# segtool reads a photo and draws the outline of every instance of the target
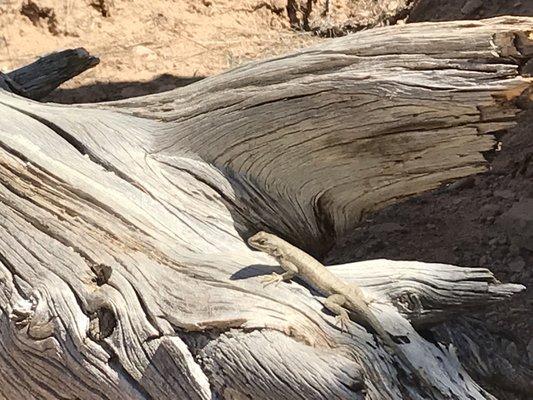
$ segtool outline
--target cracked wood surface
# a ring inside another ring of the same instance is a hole
[[[154,136],[153,150],[157,159],[175,163],[177,154],[195,154],[230,178],[228,191],[239,197],[231,200],[246,209],[239,216],[247,227],[259,226],[294,239],[300,246],[320,254],[331,244],[323,238],[332,231],[340,235],[354,228],[365,214],[410,195],[435,187],[444,181],[482,171],[487,167],[481,152],[491,150],[496,143],[486,132],[502,130],[513,125],[518,110],[509,100],[519,96],[531,86],[531,81],[519,75],[519,67],[529,59],[531,51],[523,44],[524,55],[512,46],[516,34],[519,19],[502,19],[496,24],[477,22],[441,24],[439,30],[429,23],[372,30],[330,41],[288,56],[250,63],[231,71],[204,80],[175,92],[165,93],[111,103],[117,110],[170,122],[168,131]],[[219,187],[216,177],[207,174],[201,177]]]
[[[253,63],[171,92],[118,102],[79,106],[40,104],[0,91],[0,398],[188,399],[305,399],[494,398],[470,378],[455,356],[455,351],[425,340],[412,328],[435,323],[523,291],[523,286],[496,282],[487,269],[382,260],[329,267],[346,280],[356,280],[375,301],[372,306],[391,332],[407,339],[406,350],[414,364],[430,372],[436,389],[446,394],[427,396],[364,328],[352,322],[349,335],[334,327],[334,317],[324,312],[320,297],[297,282],[263,289],[259,278],[277,267],[271,258],[249,249],[242,240],[259,229],[267,229],[318,255],[325,250],[336,234],[353,228],[364,214],[448,180],[483,170],[486,164],[481,153],[495,146],[490,133],[513,125],[518,109],[514,100],[528,100],[531,81],[520,75],[520,67],[532,56],[527,40],[533,29],[533,19],[505,17],[486,21],[412,25],[379,29],[342,38],[287,56]]]

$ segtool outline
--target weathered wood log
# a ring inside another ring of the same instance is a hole
[[[428,327],[442,321],[448,320],[455,314],[466,314],[470,311],[482,308],[489,304],[501,301],[523,290],[524,286],[513,284],[503,284],[497,281],[489,270],[482,268],[455,267],[450,265],[409,261],[371,260],[352,264],[330,266],[331,270],[348,282],[353,282],[371,288],[369,296],[381,302],[394,304],[402,315],[416,327]]]
[[[477,22],[453,22],[384,28],[342,38],[283,57],[253,63],[171,92],[101,105],[65,106],[38,103],[0,92],[0,356],[0,398],[242,399],[447,399],[451,398],[492,399],[462,368],[453,350],[423,339],[413,327],[426,326],[523,291],[521,285],[499,284],[487,270],[432,264],[377,261],[329,267],[344,278],[358,280],[372,300],[372,308],[390,333],[398,337],[412,364],[423,370],[432,384],[430,388],[412,381],[406,367],[398,363],[365,328],[353,321],[347,334],[335,326],[334,317],[324,312],[320,297],[298,282],[263,288],[259,278],[277,266],[267,255],[249,250],[243,239],[261,228],[272,231],[315,254],[323,252],[338,234],[354,228],[363,214],[456,178],[481,171],[487,166],[482,154],[495,146],[490,133],[514,125],[518,101],[530,101],[531,80],[520,75],[520,66],[530,59],[533,19],[508,17]]]
[[[4,89],[35,100],[40,100],[63,83],[70,79],[95,66],[99,63],[99,59],[91,55],[83,48],[77,48],[51,53],[39,58],[34,62],[28,65],[5,74],[0,74],[0,87]]]

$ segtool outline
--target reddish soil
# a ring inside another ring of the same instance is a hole
[[[267,6],[270,2],[255,0],[232,1],[227,0],[20,0],[0,0],[0,70],[7,71],[30,62],[37,56],[64,48],[83,47],[101,59],[101,64],[62,86],[66,91],[56,92],[49,100],[65,102],[91,102],[122,98],[164,90],[189,83],[192,79],[214,74],[252,59],[262,58],[281,53],[319,41],[319,37],[291,30],[288,16],[279,14],[275,5]]]

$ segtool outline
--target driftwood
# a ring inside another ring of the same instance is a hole
[[[424,370],[433,386],[418,385],[369,332],[355,322],[343,333],[334,324],[334,317],[323,311],[322,298],[298,282],[263,288],[259,278],[276,267],[274,260],[245,246],[244,239],[259,229],[273,231],[317,256],[326,252],[336,235],[354,228],[363,215],[400,199],[487,168],[482,153],[496,145],[491,133],[514,125],[519,103],[530,100],[531,80],[520,75],[521,67],[532,57],[531,36],[533,19],[508,17],[476,22],[455,22],[383,28],[337,39],[290,55],[246,65],[175,91],[112,103],[78,106],[42,104],[0,92],[0,398],[161,399],[450,399],[493,399],[462,367],[453,350],[422,338],[416,330],[522,292],[524,286],[497,282],[486,269],[381,260],[329,267],[345,279],[359,282],[372,302],[372,309],[399,340],[414,365]]]
[[[0,73],[0,87],[6,90],[31,99],[40,100],[63,83],[70,79],[95,66],[99,63],[99,58],[90,55],[84,48],[78,48],[55,52],[39,58],[35,62],[6,74]]]

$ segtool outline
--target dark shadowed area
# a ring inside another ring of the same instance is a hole
[[[48,95],[43,101],[70,104],[74,103],[97,102],[111,101],[163,92],[187,85],[200,80],[205,77],[186,77],[176,76],[169,74],[163,74],[150,81],[136,82],[132,81],[118,82],[98,82],[89,85],[64,89],[60,88]]]
[[[507,15],[514,15],[529,16],[533,15],[533,2],[529,0],[419,0],[414,3],[413,8],[408,18],[408,22],[438,21],[455,20],[478,19]]]

